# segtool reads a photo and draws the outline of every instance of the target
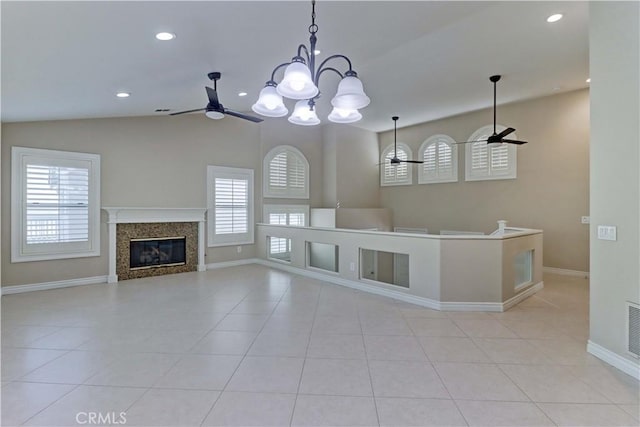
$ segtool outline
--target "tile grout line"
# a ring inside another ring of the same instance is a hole
[[[311,328],[309,331],[309,336],[306,349],[305,350],[305,354],[296,392],[294,402],[289,421],[289,426],[292,426],[296,408],[301,385],[308,354],[313,332],[313,328],[316,320],[320,299],[322,292],[322,288],[318,294],[315,305],[313,319],[311,323]]]
[[[246,358],[251,348],[254,344],[260,334],[263,330],[269,320],[272,316],[276,308],[286,293],[285,291],[280,298],[277,303],[273,308],[253,339],[245,352],[242,356],[238,364],[220,391],[218,396],[213,403],[207,412],[204,416],[199,426],[203,426],[205,422],[211,413],[225,391],[228,385]],[[250,291],[231,309],[227,315],[231,313],[235,308],[243,302],[252,291]],[[217,323],[221,323],[227,316],[226,316]],[[290,290],[290,283],[288,287]]]
[[[361,308],[357,307],[357,311],[358,321],[360,325],[361,333],[361,337],[363,344],[365,355],[365,361],[367,366],[367,370],[369,378],[372,395],[372,399],[374,404],[374,407],[378,424],[380,427],[380,417],[377,403],[375,390],[373,384],[373,383],[366,345],[364,337],[364,329],[362,323],[362,318],[360,314],[360,309]],[[407,327],[409,327],[408,323],[403,319]]]

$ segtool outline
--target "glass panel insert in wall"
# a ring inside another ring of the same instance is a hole
[[[517,254],[514,258],[514,285],[516,290],[532,282],[532,268],[533,250],[529,250]]]
[[[291,239],[271,236],[267,236],[268,257],[275,260],[287,262],[291,263]]]
[[[409,254],[387,252],[360,248],[360,278],[371,280],[398,286],[409,288]]]
[[[338,272],[339,248],[337,245],[312,242],[307,242],[308,266],[332,272]]]

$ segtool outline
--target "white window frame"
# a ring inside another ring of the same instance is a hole
[[[235,245],[254,244],[254,173],[253,169],[238,168],[209,165],[207,169],[207,221],[208,247],[230,246]],[[248,184],[247,195],[247,233],[242,233],[216,234],[215,223],[216,219],[215,198],[215,180],[218,178],[247,180]]]
[[[389,159],[393,157],[395,152],[394,144],[391,144],[382,151],[380,158],[380,186],[390,186],[411,185],[413,182],[413,172],[411,163],[402,163],[398,166],[390,164]],[[394,173],[394,178],[390,179],[386,177],[386,172],[387,168],[394,168],[396,171],[398,167],[403,167],[402,165],[406,166],[407,170],[407,175],[406,179],[397,179],[397,173]],[[403,150],[407,156],[407,160],[412,160],[412,150],[408,145],[402,142],[397,142],[397,151]]]
[[[34,261],[89,257],[100,256],[100,155],[95,154],[20,147],[12,147],[11,192],[11,259],[12,263]],[[26,216],[27,212],[26,195],[26,167],[29,164],[76,167],[88,169],[88,240],[79,242],[27,244],[26,229]]]
[[[263,161],[263,197],[268,198],[282,198],[305,199],[309,199],[309,162],[300,150],[292,146],[286,145],[280,145],[270,150],[266,155]],[[288,176],[287,179],[287,185],[281,189],[271,188],[270,182],[271,163],[275,157],[283,153],[287,153],[287,157],[292,156],[304,164],[304,189],[293,188],[288,185]]]
[[[474,144],[472,143],[465,144],[465,181],[472,181],[496,180],[513,179],[517,179],[517,150],[515,145],[511,144],[502,144],[497,147],[489,147],[486,142]],[[501,150],[506,148],[508,167],[506,171],[496,171],[491,168],[491,158],[495,150]],[[473,151],[475,148],[488,150],[487,155],[487,167],[482,170],[472,170],[472,161]],[[468,141],[485,139],[493,133],[493,125],[487,125],[478,129],[469,137]],[[506,127],[497,124],[495,132],[499,133],[503,131]],[[511,139],[518,139],[514,132],[508,136]]]
[[[458,182],[458,154],[456,142],[450,136],[442,134],[438,134],[430,137],[424,141],[419,150],[419,159],[425,162],[425,153],[430,146],[435,145],[436,147],[436,177],[430,177],[425,174],[424,169],[426,162],[421,165],[418,165],[418,184],[450,183],[454,182]],[[440,165],[439,146],[440,142],[446,144],[451,150],[452,171],[451,176],[441,176]]]

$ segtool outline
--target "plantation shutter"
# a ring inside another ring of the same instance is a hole
[[[499,146],[490,148],[491,152],[491,161],[490,166],[492,173],[497,174],[501,174],[508,173],[509,169],[509,147],[505,144]]]
[[[100,252],[100,156],[96,154],[17,147],[12,147],[11,179],[12,183],[11,200],[11,262],[17,262],[98,256]]]
[[[208,213],[208,246],[221,246],[239,244],[254,244],[253,201],[253,170],[218,166],[207,166],[207,188],[208,194],[207,203]]]
[[[453,151],[450,145],[444,142],[438,142],[438,178],[453,178]]]
[[[488,162],[488,148],[486,142],[477,142],[472,144],[471,153],[471,170],[474,175],[479,175],[488,174],[489,169]]]
[[[436,152],[437,144],[433,143],[426,148],[423,155],[423,173],[425,178],[431,179],[435,179],[438,177],[438,173],[437,156]]]
[[[395,153],[392,146],[390,148],[384,157],[382,184],[392,185],[395,184],[405,184],[410,183],[409,167],[407,163],[391,164],[390,160],[393,159]],[[402,147],[398,146],[397,151],[397,157],[401,160],[407,160],[409,159],[407,151]]]
[[[215,235],[227,234],[246,233],[248,230],[248,224],[249,220],[248,215],[249,211],[248,188],[249,184],[247,179],[241,179],[223,178],[217,177],[215,180]]]
[[[292,147],[277,147],[266,156],[264,161],[265,197],[304,198],[308,198],[308,164],[301,153]]]
[[[26,244],[85,242],[89,240],[89,168],[57,166],[38,164],[26,164],[25,195],[26,207],[24,211],[26,231]]]

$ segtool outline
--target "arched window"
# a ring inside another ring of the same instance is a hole
[[[509,179],[515,179],[517,175],[517,151],[515,146],[511,144],[500,144],[494,147],[490,147],[486,142],[479,142],[466,144],[465,157],[465,172],[466,181]],[[488,125],[479,129],[470,136],[468,140],[485,140],[493,134],[493,125]],[[498,125],[495,132],[499,133],[505,129],[505,126]],[[514,132],[508,136],[511,139],[518,139]]]
[[[301,198],[305,199],[309,198],[309,163],[303,154],[295,147],[282,145],[274,148],[265,156],[263,166],[264,197],[281,198]]]
[[[412,184],[412,171],[411,164],[405,163],[395,164],[391,164],[390,161],[394,156],[394,145],[392,144],[381,153],[380,178],[381,186],[404,185],[408,185]],[[408,145],[398,142],[397,145],[397,157],[401,160],[411,160],[411,151]]]
[[[421,146],[419,152],[419,157],[424,163],[418,166],[418,180],[419,184],[437,183],[458,182],[457,167],[457,147],[454,140],[450,137],[446,135],[434,135],[427,139]]]

